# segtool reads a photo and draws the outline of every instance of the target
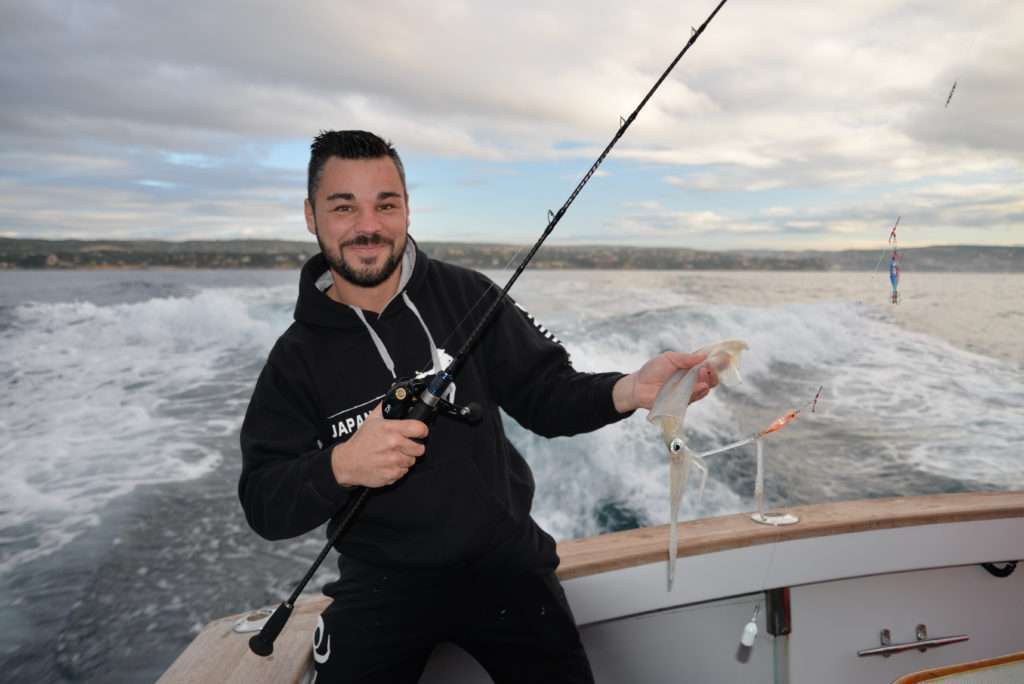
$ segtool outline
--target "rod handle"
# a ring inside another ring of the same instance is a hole
[[[277,608],[260,631],[249,640],[249,646],[252,652],[261,657],[270,656],[273,652],[274,642],[286,623],[294,606],[288,602],[282,602]]]

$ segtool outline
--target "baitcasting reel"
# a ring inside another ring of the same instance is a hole
[[[460,406],[445,400],[441,396],[450,384],[450,377],[443,371],[437,374],[418,374],[412,378],[395,381],[385,396],[382,403],[382,413],[385,419],[414,419],[429,424],[435,415],[440,414],[451,416],[472,424],[480,420],[482,413],[480,405],[475,402]]]

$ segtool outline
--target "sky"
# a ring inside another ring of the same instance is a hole
[[[368,129],[394,142],[408,171],[412,233],[417,239],[528,244],[536,239],[617,130],[716,4],[713,0],[494,3],[447,0],[424,2],[192,2],[0,0],[0,236],[60,239],[309,239],[302,213],[310,139],[323,129]],[[1024,245],[1024,4],[1018,0],[861,0],[845,3],[774,0],[729,0],[628,130],[553,232],[548,244],[610,244],[714,250],[883,248],[898,216],[900,245]]]

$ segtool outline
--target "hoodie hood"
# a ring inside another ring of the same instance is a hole
[[[351,307],[332,300],[324,290],[334,282],[323,253],[319,252],[306,261],[301,270],[298,296],[293,319],[306,324],[321,327],[344,329],[363,329],[363,324]],[[406,289],[413,293],[424,280],[428,260],[410,235],[408,236],[400,265],[401,273],[399,284],[395,294],[380,313],[381,319],[393,313],[393,304]]]

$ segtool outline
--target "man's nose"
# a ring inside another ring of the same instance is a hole
[[[357,213],[356,226],[355,224],[356,232],[360,234],[373,234],[381,231],[382,225],[380,216],[374,210],[365,210]]]

